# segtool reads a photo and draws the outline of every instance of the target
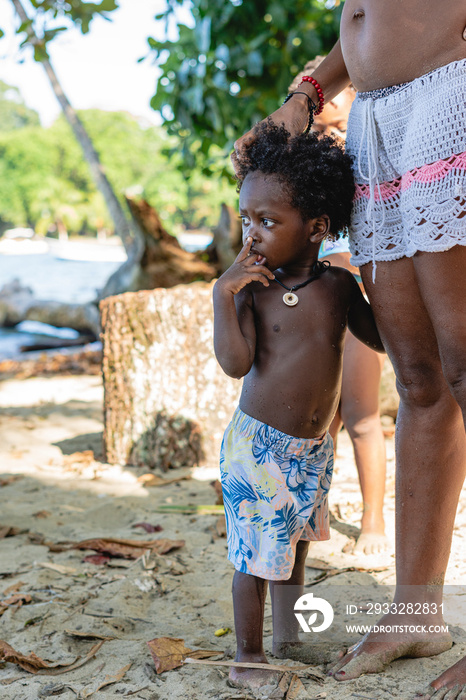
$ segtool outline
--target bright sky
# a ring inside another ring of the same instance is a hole
[[[78,109],[95,108],[106,110],[126,110],[137,116],[144,117],[154,123],[159,123],[158,115],[149,106],[150,98],[154,95],[157,70],[151,58],[137,64],[138,59],[148,54],[147,37],[152,36],[161,39],[163,35],[163,27],[155,22],[154,15],[163,10],[165,0],[119,0],[119,9],[111,14],[112,22],[96,17],[91,24],[90,32],[85,36],[75,29],[65,32],[51,43],[49,51],[52,63],[64,90],[73,106]],[[39,112],[42,123],[49,126],[59,114],[60,109],[41,65],[34,62],[29,51],[20,52],[18,39],[13,32],[18,23],[10,0],[0,0],[0,26],[6,34],[0,41],[0,80],[18,87],[27,105]],[[25,1],[24,6],[28,11],[30,7]]]

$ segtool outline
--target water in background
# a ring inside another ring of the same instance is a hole
[[[96,292],[103,287],[109,276],[120,266],[122,262],[62,260],[50,253],[25,255],[0,255],[0,289],[9,282],[17,278],[22,285],[30,287],[37,299],[57,300],[67,303],[85,303],[93,300],[96,296]],[[45,333],[0,328],[0,359],[18,355],[20,346],[26,345],[42,340]]]
[[[98,291],[103,288],[110,275],[121,265],[121,261],[83,260],[62,259],[56,253],[50,251],[45,253],[13,255],[0,253],[0,288],[17,278],[22,286],[29,286],[37,299],[61,301],[67,303],[86,303],[95,299]],[[21,346],[42,341],[49,333],[44,324],[43,333],[38,326],[33,333],[29,324],[25,323],[13,329],[0,328],[0,360],[19,355]],[[188,250],[197,250],[205,248],[211,240],[211,236],[204,234],[182,234],[179,241]],[[116,246],[111,246],[113,254]],[[65,245],[61,250],[67,250]]]

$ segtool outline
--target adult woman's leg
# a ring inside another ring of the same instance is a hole
[[[385,489],[386,460],[385,453],[385,443],[379,414],[379,388],[384,356],[367,347],[348,332],[346,337],[343,364],[342,390],[340,404],[341,417],[352,442],[363,500],[363,514],[361,522],[361,534],[353,551],[369,554],[385,551],[388,547],[383,516],[383,505]]]
[[[438,606],[441,601],[443,583],[448,560],[457,502],[464,478],[466,445],[461,411],[444,377],[435,330],[418,283],[418,274],[425,274],[416,268],[417,260],[404,258],[388,263],[378,263],[376,281],[372,283],[372,264],[362,267],[363,279],[383,341],[395,369],[400,397],[396,439],[397,471],[396,498],[396,547],[397,583],[396,602],[415,602],[413,598],[430,603],[429,614],[415,616],[391,614],[383,618],[382,625],[440,625],[442,621]],[[339,680],[354,678],[364,673],[381,671],[391,661],[402,656],[428,656],[446,650],[452,644],[448,634],[433,636],[370,633],[333,668],[333,675]],[[466,277],[463,272],[463,279],[450,280],[457,291],[462,287],[466,299]],[[440,293],[435,288],[436,275],[430,281],[430,296]],[[453,308],[448,318],[453,319]]]
[[[450,250],[439,254],[419,253],[415,258],[414,263],[422,296],[435,329],[443,371],[452,393],[463,412],[463,419],[466,426],[466,246],[456,246]],[[431,690],[457,687],[447,698],[466,697],[466,657],[447,670],[432,683],[428,695],[423,696],[435,699],[442,697],[443,690],[433,694]]]

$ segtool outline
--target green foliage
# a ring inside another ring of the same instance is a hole
[[[179,10],[184,0],[168,0],[166,10],[156,18],[177,25],[179,35],[176,40],[157,41],[149,37],[148,42],[162,71],[151,105],[161,112],[169,133],[177,137],[185,167],[189,170],[200,164],[206,173],[212,173],[215,160],[212,149],[214,145],[228,151],[236,138],[258,121],[277,109],[292,79],[308,60],[329,51],[337,39],[342,5],[339,0],[330,3],[317,0],[191,0],[194,27],[187,27],[180,18]]]
[[[102,198],[96,189],[80,149],[64,117],[60,117],[49,129],[35,126],[0,132],[0,220],[18,226],[27,225],[44,234],[59,223],[71,233],[86,232],[92,234],[103,228],[111,229],[112,225]],[[221,201],[235,202],[234,188],[215,180],[208,180],[197,173],[188,183],[183,177],[178,167],[179,155],[168,158],[163,152],[173,145],[162,127],[146,127],[129,114],[86,109],[79,114],[92,139],[116,193],[123,199],[123,191],[137,191],[157,208],[168,229],[173,232],[181,226],[193,227],[214,225],[218,219]]]
[[[18,88],[11,86],[0,80],[0,131],[8,131],[28,126],[39,125],[39,117],[37,113],[25,105]]]
[[[26,35],[21,45],[23,47],[33,45],[34,59],[40,62],[49,58],[47,50],[48,44],[59,34],[74,25],[84,34],[88,33],[92,19],[97,15],[109,20],[109,14],[119,7],[116,0],[100,0],[100,2],[85,2],[81,0],[28,0],[28,2],[22,2],[25,11],[30,14],[30,18],[19,26],[16,33]],[[29,33],[32,28],[37,38],[31,43]],[[65,26],[58,26],[57,21],[65,22]],[[4,33],[0,28],[0,39]]]

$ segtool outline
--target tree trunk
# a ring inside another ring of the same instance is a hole
[[[108,298],[101,302],[103,334],[104,420],[104,442],[107,462],[165,468],[199,465],[217,466],[222,433],[238,401],[241,383],[224,375],[214,356],[212,338],[213,325],[211,295],[211,286],[202,282],[172,288],[127,294]]]
[[[137,226],[125,213],[111,185],[106,176],[98,155],[94,148],[91,140],[77,114],[67,98],[59,82],[55,72],[49,60],[45,57],[41,62],[48,77],[54,93],[73,132],[82,150],[96,185],[103,197],[115,227],[115,233],[121,238],[127,252],[130,263],[124,263],[124,270],[121,276],[122,283],[130,285],[119,289],[120,292],[130,288],[134,288],[134,278],[137,274],[137,265],[143,254],[143,237]],[[40,40],[35,33],[31,22],[20,0],[11,0],[22,24],[28,23],[26,29],[29,43],[33,46],[40,45]],[[118,277],[114,276],[113,288],[115,288]]]
[[[127,197],[127,202],[132,216],[143,238],[143,254],[138,264],[138,269],[134,270],[134,265],[130,260],[122,265],[109,279],[100,295],[100,299],[116,295],[126,286],[126,291],[135,291],[160,287],[169,288],[182,283],[189,283],[196,280],[211,281],[217,274],[217,269],[215,265],[207,263],[201,259],[199,255],[186,251],[181,247],[176,238],[166,231],[156,210],[144,199],[135,199]],[[128,276],[127,280],[121,280],[124,273]]]
[[[220,218],[218,223],[214,229],[212,229],[213,237],[212,243],[207,247],[206,252],[209,262],[216,264],[219,274],[223,273],[227,269],[231,266],[242,247],[242,226],[236,210],[232,207],[222,203]]]

